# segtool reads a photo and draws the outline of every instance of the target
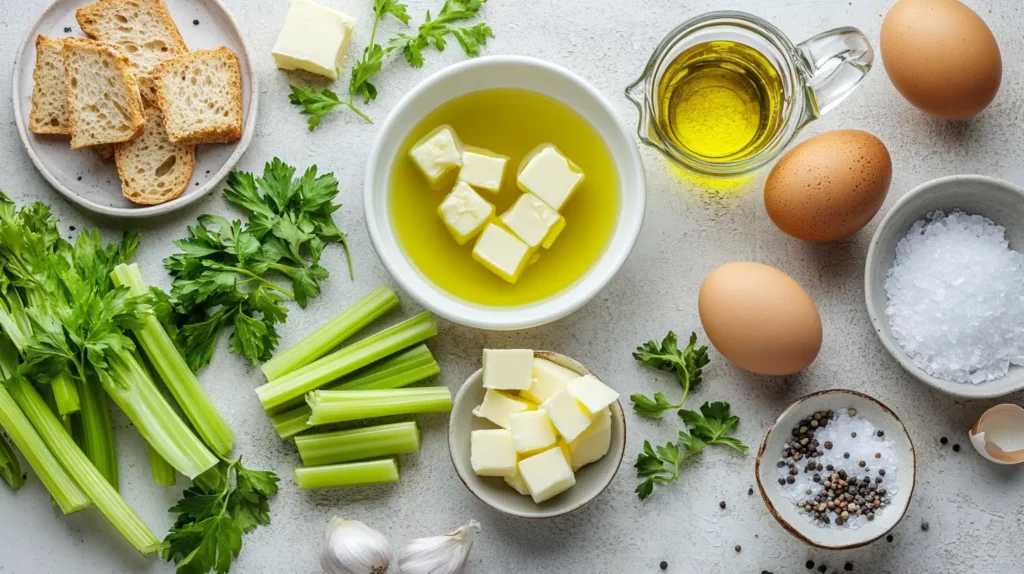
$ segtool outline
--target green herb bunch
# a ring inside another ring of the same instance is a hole
[[[468,57],[476,57],[487,40],[494,37],[493,32],[485,22],[469,26],[462,26],[455,23],[474,18],[487,0],[447,0],[435,18],[427,11],[424,23],[419,26],[415,35],[401,33],[389,40],[386,47],[376,43],[376,32],[381,19],[390,16],[407,26],[409,22],[408,7],[397,0],[374,0],[374,19],[369,41],[360,58],[353,67],[349,84],[348,97],[343,99],[329,89],[317,90],[313,88],[291,85],[290,103],[300,107],[300,113],[309,116],[307,123],[310,131],[316,128],[324,117],[338,106],[346,106],[366,121],[372,123],[371,119],[355,105],[355,98],[360,98],[365,105],[377,98],[377,87],[370,81],[382,68],[385,58],[395,51],[401,51],[411,67],[420,68],[424,65],[423,50],[431,46],[442,52],[446,48],[449,36],[454,37]]]
[[[229,326],[234,328],[229,342],[232,350],[254,363],[269,360],[280,338],[275,327],[287,319],[287,309],[282,303],[289,298],[303,308],[320,293],[320,284],[330,273],[319,264],[326,245],[337,243],[345,250],[350,277],[352,269],[346,238],[332,218],[340,204],[332,203],[338,193],[338,183],[332,173],[318,175],[315,165],[296,178],[296,169],[275,158],[265,166],[262,178],[243,172],[232,172],[228,177],[225,198],[248,213],[248,222],[234,221],[215,215],[202,215],[197,225],[189,227],[190,237],[174,242],[180,252],[165,259],[165,266],[173,277],[170,304],[176,314],[177,339],[189,366],[195,370],[209,363],[221,331]]]

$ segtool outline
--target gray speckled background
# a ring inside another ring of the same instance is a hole
[[[867,392],[896,409],[917,446],[919,479],[912,504],[894,539],[849,552],[827,552],[806,547],[783,531],[748,489],[753,483],[753,457],[710,451],[646,504],[637,502],[630,464],[644,438],[665,442],[676,434],[677,421],[649,422],[628,414],[627,462],[599,501],[568,517],[538,522],[509,518],[483,506],[457,481],[447,454],[445,417],[422,416],[423,452],[402,458],[402,481],[394,486],[308,493],[295,490],[289,471],[299,461],[293,447],[276,439],[252,391],[262,375],[222,348],[200,378],[239,435],[237,449],[253,467],[272,468],[283,477],[281,492],[272,503],[273,524],[248,535],[232,573],[316,573],[322,526],[335,514],[368,521],[398,545],[411,538],[443,531],[476,517],[484,525],[471,556],[471,572],[654,572],[663,558],[674,572],[741,573],[802,571],[808,558],[838,571],[849,560],[856,572],[905,574],[1020,571],[1024,533],[1024,471],[989,464],[970,450],[965,429],[991,402],[965,402],[943,396],[910,379],[884,351],[871,330],[863,307],[862,268],[870,235],[878,220],[846,243],[813,246],[782,234],[765,215],[760,194],[765,170],[730,195],[708,195],[679,179],[655,151],[642,149],[649,185],[647,220],[635,250],[617,278],[591,304],[557,324],[520,333],[488,333],[445,323],[432,347],[444,369],[442,382],[454,389],[476,368],[483,346],[555,349],[583,361],[625,394],[671,389],[670,380],[633,364],[631,348],[670,329],[685,333],[699,328],[695,296],[702,277],[723,262],[747,258],[780,267],[802,283],[820,307],[826,340],[818,360],[798,377],[764,378],[741,372],[714,353],[703,387],[691,401],[728,400],[742,420],[739,436],[752,445],[787,404],[810,391],[843,386]],[[875,46],[889,0],[563,0],[493,0],[483,12],[497,34],[486,53],[532,55],[572,68],[608,96],[631,125],[637,113],[620,93],[638,75],[655,45],[675,24],[709,9],[742,9],[767,17],[797,41],[828,28],[851,24],[867,32]],[[970,123],[948,123],[926,117],[901,99],[878,64],[858,92],[830,115],[809,127],[800,138],[831,129],[856,127],[874,132],[889,146],[896,170],[886,208],[917,183],[953,173],[981,173],[1024,184],[1024,39],[1024,8],[1015,0],[967,0],[990,23],[1004,57],[1004,86],[990,109]],[[287,76],[275,70],[269,54],[287,6],[285,0],[227,0],[257,58],[261,102],[257,133],[239,168],[254,171],[276,154],[294,165],[317,164],[336,173],[343,189],[339,223],[349,234],[357,272],[353,283],[338,271],[306,312],[294,312],[282,334],[286,346],[388,276],[372,250],[362,222],[360,192],[366,151],[375,129],[351,114],[335,113],[312,135],[287,100]],[[170,566],[137,557],[94,510],[61,520],[35,477],[17,496],[0,487],[0,572],[166,572]],[[120,224],[95,220],[60,198],[36,172],[19,142],[10,104],[0,105],[0,187],[19,201],[42,200],[51,203],[65,226],[103,225],[114,235]],[[172,521],[166,511],[181,489],[160,489],[150,481],[142,443],[123,417],[118,417],[123,493],[131,505],[161,535]],[[232,211],[215,195],[172,217],[142,225],[146,232],[139,257],[146,275],[168,286],[160,261],[199,213]],[[431,73],[462,58],[455,47],[442,54],[429,53],[423,71],[395,61],[379,77],[380,98],[365,111],[381,120],[404,92]],[[24,32],[46,5],[48,0],[0,0],[0,61],[8,63],[0,77],[0,94],[10,94],[10,65]],[[361,19],[352,52],[363,49],[371,14],[370,0],[321,0]],[[415,22],[442,0],[410,0]],[[959,454],[938,444],[944,434],[965,447]],[[330,249],[326,265],[341,271],[340,252]],[[413,304],[403,304],[402,315],[414,313]],[[926,533],[918,527],[923,518],[932,525]]]

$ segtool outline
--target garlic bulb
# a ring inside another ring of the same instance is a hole
[[[392,547],[386,538],[379,532],[359,521],[334,517],[326,527],[324,533],[324,545],[321,555],[321,566],[327,574],[386,574],[392,559]]]
[[[463,574],[467,558],[472,546],[471,532],[480,530],[480,524],[474,519],[444,536],[437,536],[414,539],[403,548],[398,559],[398,564],[402,574]]]

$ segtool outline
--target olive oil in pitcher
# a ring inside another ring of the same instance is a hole
[[[679,148],[710,163],[725,163],[743,160],[762,150],[777,132],[783,121],[783,102],[785,95],[783,80],[776,68],[761,52],[741,43],[723,40],[706,42],[691,47],[678,55],[666,68],[658,87],[657,98],[657,121],[662,132]]]

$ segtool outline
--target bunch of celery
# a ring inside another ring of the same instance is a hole
[[[136,266],[128,264],[138,244],[138,234],[126,234],[119,244],[104,245],[96,230],[83,230],[73,244],[61,238],[48,206],[38,203],[19,209],[0,192],[0,424],[65,514],[96,506],[135,549],[144,554],[156,553],[162,543],[119,496],[116,451],[110,420],[108,398],[124,412],[149,445],[154,478],[162,484],[173,483],[175,471],[193,479],[215,467],[232,448],[233,433],[211,404],[153,312],[158,298],[146,287]],[[168,401],[147,368],[150,363],[189,421],[184,421]]]
[[[431,314],[425,312],[389,328],[331,352],[364,327],[398,304],[397,296],[389,288],[382,286],[372,291],[354,305],[289,349],[262,366],[269,382],[255,390],[281,438],[294,438],[305,466],[294,469],[294,481],[302,489],[345,486],[398,481],[398,469],[394,455],[418,452],[420,443],[419,431],[413,421],[315,434],[299,434],[315,426],[408,414],[451,411],[451,392],[444,386],[409,389],[401,388],[439,373],[440,368],[423,342],[437,334],[436,322]]]

